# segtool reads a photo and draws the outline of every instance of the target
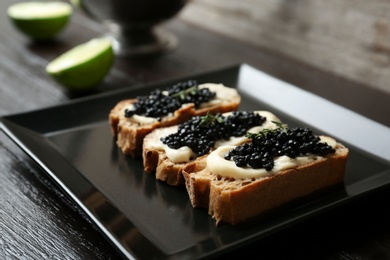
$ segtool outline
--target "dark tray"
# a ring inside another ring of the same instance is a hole
[[[126,157],[119,151],[111,134],[107,119],[110,109],[120,100],[144,94],[157,87],[163,88],[184,79],[177,79],[145,86],[133,87],[110,93],[82,99],[57,106],[21,114],[6,116],[1,119],[1,128],[28,154],[37,162],[68,196],[72,198],[86,213],[120,252],[127,258],[156,259],[194,259],[211,257],[256,241],[272,233],[322,212],[351,201],[369,192],[390,184],[390,162],[384,158],[380,158],[374,153],[356,145],[345,131],[325,127],[335,121],[344,119],[334,117],[334,113],[341,115],[349,115],[350,111],[322,100],[318,101],[316,96],[310,95],[295,87],[268,76],[247,65],[240,65],[192,77],[200,83],[211,82],[219,83],[238,88],[242,95],[241,110],[270,110],[291,126],[310,126],[319,134],[328,134],[334,136],[350,148],[350,155],[344,184],[329,191],[320,193],[294,203],[273,214],[272,218],[263,218],[246,222],[236,226],[222,225],[217,227],[205,209],[192,209],[185,189],[172,187],[155,180],[153,175],[148,175],[143,172],[142,161]],[[307,111],[314,110],[307,102],[314,103],[327,113],[333,113],[317,124],[313,113],[303,116],[295,107],[297,102],[303,105]],[[290,104],[285,100],[281,106],[276,102],[270,102],[268,95],[284,96],[282,95],[298,95]],[[380,129],[378,136],[388,134],[388,128],[369,121],[375,129]],[[350,117],[354,120],[367,120],[354,114]],[[286,89],[279,93],[279,87]],[[305,117],[305,121],[298,120]]]

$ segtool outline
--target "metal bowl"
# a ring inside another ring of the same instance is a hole
[[[189,0],[79,0],[79,6],[83,12],[93,19],[99,22],[104,26],[107,35],[113,39],[115,52],[120,55],[139,55],[157,53],[169,51],[176,47],[177,43],[176,37],[169,32],[162,29],[159,25],[163,22],[173,18],[186,4]]]

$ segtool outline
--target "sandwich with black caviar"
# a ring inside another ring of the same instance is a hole
[[[185,181],[186,187],[192,206],[196,208],[206,208],[217,224],[222,223],[236,224],[268,212],[294,200],[342,183],[344,179],[345,171],[349,149],[331,137],[315,135],[309,128],[290,128],[284,124],[275,122],[279,127],[272,129],[263,129],[257,132],[248,132],[247,136],[251,141],[238,146],[222,146],[211,152],[208,156],[200,157],[186,165],[182,171]]]

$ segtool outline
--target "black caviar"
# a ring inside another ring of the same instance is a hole
[[[248,166],[255,169],[260,168],[264,168],[268,171],[272,170],[274,166],[274,157],[285,155],[289,157],[294,158],[311,154],[323,156],[335,152],[334,148],[323,142],[320,142],[320,138],[307,128],[300,128],[296,127],[291,129],[283,128],[278,128],[274,130],[267,130],[257,134],[248,134],[248,137],[252,137],[252,143],[246,143],[233,149],[227,154],[225,155],[225,159],[229,160],[233,160],[238,167],[244,167]]]
[[[216,140],[223,139],[228,139],[233,136],[244,136],[248,130],[253,127],[262,125],[266,119],[258,114],[253,112],[239,111],[234,111],[231,115],[227,116],[218,115],[214,116],[209,114],[202,117],[198,116],[193,118],[185,123],[179,125],[177,133],[172,134],[162,138],[161,141],[173,149],[179,149],[180,147],[187,146],[191,148],[193,152],[200,156],[209,152],[210,148],[214,146]]]
[[[133,109],[125,109],[125,116],[130,117],[136,114],[156,118],[161,121],[161,117],[173,112],[180,108],[183,104],[190,103],[194,103],[196,108],[197,108],[203,103],[207,102],[215,97],[216,93],[211,91],[207,88],[198,88],[197,82],[193,80],[187,80],[189,81],[180,82],[168,88],[164,91],[157,89],[151,92],[146,96],[137,96],[137,102],[133,103]]]

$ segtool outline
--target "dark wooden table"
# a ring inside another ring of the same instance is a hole
[[[44,173],[42,169],[2,132],[0,132],[0,259],[116,259],[121,257],[77,206],[62,193]],[[176,20],[165,25],[179,38],[180,44],[175,51],[161,56],[135,59],[117,58],[111,72],[102,84],[91,94],[105,92],[115,89],[204,72],[240,63],[247,63],[270,74],[315,93],[358,112],[390,127],[390,96],[360,84],[321,71],[273,52],[251,46]],[[375,192],[355,202],[320,215],[286,229],[258,242],[231,253],[232,256],[250,256],[254,255],[263,259],[390,259],[390,189],[386,188]],[[6,8],[15,0],[1,0],[0,5],[0,109],[0,116],[8,115],[54,105],[79,97],[67,92],[64,88],[55,83],[46,73],[44,69],[48,62],[66,50],[74,46],[100,34],[100,26],[77,12],[73,17],[71,23],[56,41],[44,44],[36,44],[17,32],[7,19]]]

